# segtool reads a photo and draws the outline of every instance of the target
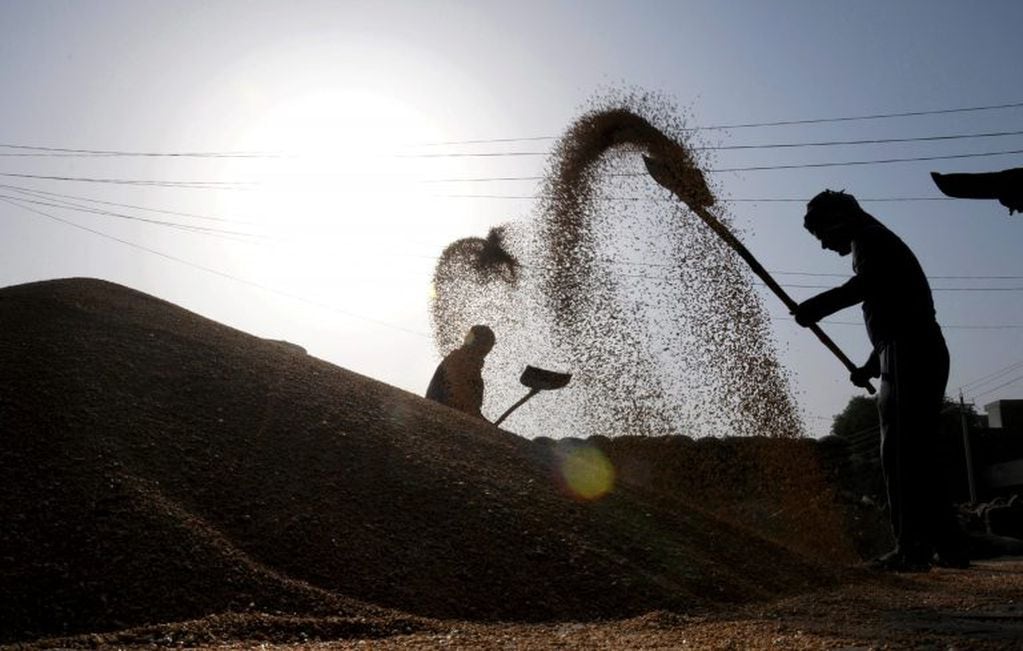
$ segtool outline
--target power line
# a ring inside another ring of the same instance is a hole
[[[0,198],[49,207],[59,208],[117,218],[204,234],[224,235],[238,237],[275,239],[265,235],[241,231],[235,231],[162,220],[157,220],[106,210],[89,207],[62,200],[58,203],[28,198],[0,194]],[[674,264],[626,261],[608,257],[605,262],[620,266],[632,266],[656,268],[673,268]],[[1023,276],[964,276],[949,275],[929,277],[935,279],[979,280],[983,279],[1016,280],[1023,278]],[[971,288],[932,288],[932,291],[1023,291],[1023,287],[973,287]],[[776,275],[789,275],[819,277],[849,277],[844,274],[786,271],[770,271]],[[618,273],[619,277],[664,281],[672,280],[670,277],[639,274]],[[787,288],[806,289],[827,289],[828,285],[787,283],[781,285]],[[39,194],[60,197],[73,195],[63,195],[39,191]],[[31,196],[37,191],[19,189]],[[436,256],[415,256],[433,259],[440,259]],[[0,187],[18,188],[0,183]],[[540,270],[544,267],[532,267]],[[762,286],[759,282],[754,285]]]
[[[974,394],[972,397],[973,401],[982,396],[990,394],[998,390],[1006,387],[1016,383],[1023,380],[1023,374],[1015,378],[993,388],[978,394]]]
[[[258,225],[256,222],[225,218],[187,212],[167,210],[101,200],[93,198],[52,192],[0,183],[0,187],[31,195],[39,195],[87,202],[161,214],[245,225]],[[1022,280],[1023,275],[929,275],[928,278],[934,280]],[[795,271],[769,270],[774,275],[783,275],[848,278],[850,274]],[[674,264],[662,263],[629,261],[607,258],[606,262],[623,266],[631,266],[661,268],[674,268]],[[857,199],[862,202],[867,201],[907,200],[906,198],[874,199]],[[778,201],[805,201],[802,199],[782,199]]]
[[[280,290],[168,254],[58,217],[22,204],[25,199],[0,196],[0,200],[21,209],[47,218],[52,220],[178,263],[275,294],[355,318],[420,336],[429,338],[429,335],[394,324],[382,321],[340,309],[334,306],[311,300],[301,296]],[[979,325],[944,325],[943,328],[984,329],[1023,328],[1022,325],[993,325],[989,326]],[[863,324],[825,320],[821,322],[830,325],[849,325],[861,326]],[[665,280],[665,278],[657,278],[646,276],[625,274],[627,276]],[[785,317],[772,317],[777,320]]]
[[[240,231],[235,231],[152,219],[78,205],[65,201],[58,203],[0,194],[0,198],[12,202],[21,202],[106,216],[182,230],[199,234],[220,235],[237,237],[275,239],[264,235]],[[1023,291],[1023,287],[971,287],[969,288],[932,288],[932,291]],[[673,268],[670,264],[631,262],[605,258],[605,262],[621,266],[641,266],[661,268]],[[617,277],[661,281],[671,281],[671,277],[640,274],[618,273]],[[791,289],[828,289],[830,285],[786,283],[779,283],[783,287]],[[811,272],[786,272],[770,272],[779,275],[841,276],[838,274],[815,274]],[[405,257],[418,257],[439,260],[438,256],[415,255]],[[523,267],[545,270],[543,266],[525,265]],[[969,277],[948,276],[944,278],[965,279]],[[754,286],[766,286],[761,283],[753,282]],[[979,276],[974,279],[991,278],[1000,278]],[[1002,278],[1021,278],[1018,276]]]
[[[842,140],[735,145],[698,145],[686,147],[691,151],[724,151],[827,147],[920,142],[929,142],[1002,137],[1023,135],[1023,130],[966,134],[954,134],[912,137]],[[398,154],[398,158],[428,159],[441,158],[490,158],[513,157],[530,157],[549,156],[553,151],[542,151],[498,152],[465,152]]]
[[[1023,150],[1006,150],[991,152],[979,152],[963,154],[909,157],[881,159],[752,166],[708,169],[703,172],[712,173],[804,169],[889,164],[975,158],[1023,154]],[[0,173],[0,177],[76,182],[176,188],[234,190],[247,189],[260,185],[257,181],[179,181],[57,176],[5,172]],[[420,183],[458,183],[540,181],[546,177],[534,176],[479,177],[436,179],[425,179]],[[647,172],[621,172],[609,174],[610,177],[635,177],[646,176]]]
[[[433,194],[432,197],[439,198],[471,199],[532,200],[550,198],[554,195],[539,194],[525,195],[450,193],[452,194]],[[937,202],[954,201],[958,199],[942,196],[940,197],[899,197],[857,198],[859,203],[882,202]],[[795,203],[806,204],[807,198],[728,198],[720,199],[724,203]],[[677,203],[676,199],[648,197],[627,197],[601,196],[597,200],[613,202],[670,203]]]
[[[40,156],[71,157],[89,156],[94,157],[158,157],[187,158],[277,158],[282,157],[281,153],[256,151],[200,152],[158,152],[63,148],[3,143],[0,148],[14,150],[18,153],[0,152],[0,156],[9,157],[15,156],[36,157]]]
[[[52,220],[163,258],[187,266],[274,294],[332,311],[353,318],[422,337],[431,338],[429,335],[401,326],[343,310],[334,306],[314,301],[304,297],[286,292],[209,267],[199,264],[99,231],[27,206],[24,206],[5,198],[0,198],[1,201]]]
[[[968,389],[971,391],[975,391],[985,385],[998,380],[1023,366],[1023,359],[972,381],[964,384],[959,387],[960,390]]]
[[[719,173],[747,171],[781,170],[853,166],[874,165],[943,160],[948,160],[1022,154],[1023,150],[1009,150],[1005,151],[972,153],[968,154],[927,156],[866,160],[829,162],[783,165],[738,167],[730,168],[720,168],[708,171]],[[641,175],[639,172],[634,175]]]
[[[863,160],[774,165],[752,166],[708,169],[702,171],[710,173],[803,169],[851,166],[876,165],[902,163],[960,159],[1023,154],[1023,150],[1006,150],[991,152],[980,152],[964,154],[911,157]],[[423,183],[463,183],[486,182],[534,181],[542,181],[545,177],[539,176],[505,176],[503,177],[482,177],[435,179],[424,180]],[[607,175],[613,177],[635,177],[646,176],[648,172],[621,172]]]
[[[958,292],[981,291],[1023,291],[1023,287],[974,287],[964,288],[932,287],[931,292]],[[782,286],[787,288],[808,289],[829,289],[833,287],[832,285],[802,284],[782,284]],[[754,283],[759,286],[767,286],[759,283]]]
[[[109,178],[97,178],[37,175],[29,174],[4,172],[0,173],[0,177],[77,182],[159,187],[201,189],[244,189],[258,184],[254,182],[208,181],[176,181],[144,180]]]
[[[69,210],[110,217],[176,229],[199,234],[214,235],[221,235],[245,238],[270,238],[266,235],[221,229],[210,227],[139,217],[102,209],[79,205],[64,201],[58,203],[36,199],[0,194],[0,199]]]
[[[1012,329],[1023,329],[1023,324],[993,324],[985,325],[979,324],[975,325],[969,324],[940,324],[941,329],[964,329],[989,330]],[[864,327],[863,323],[843,321],[827,320],[823,320],[819,323],[833,325]],[[793,317],[790,316],[786,317],[771,317],[776,320],[781,320],[794,321]]]
[[[0,188],[3,188],[31,195],[38,195],[89,202],[104,205],[182,217],[236,224],[255,225],[255,222],[231,219],[187,212],[158,209],[135,205],[106,201],[93,198],[45,191],[6,184],[0,184]]]
[[[691,147],[691,149],[699,151],[746,150],[817,147],[844,146],[920,142],[948,141],[952,140],[986,138],[1023,135],[1023,131],[1001,131],[970,134],[959,134],[896,138],[864,139],[806,142],[744,145],[704,146]]]
[[[201,152],[163,152],[65,148],[3,143],[0,147],[0,157],[116,157],[219,159],[269,159],[301,157],[280,152],[251,151]],[[1023,135],[1023,130],[959,134],[945,134],[925,136],[820,141],[725,145],[694,145],[687,148],[692,151],[729,151],[853,146],[923,142],[931,142],[1006,137]],[[396,158],[424,159],[441,158],[478,158],[539,157],[551,155],[551,150],[542,151],[413,153],[395,154]],[[496,142],[521,140],[513,139],[494,140]],[[15,151],[1,151],[6,149]]]
[[[937,279],[946,280],[950,279],[967,280],[1016,280],[1023,279],[1023,275],[929,275],[928,273],[927,278],[932,280]],[[785,271],[771,271],[772,274],[779,275],[792,275],[822,277],[832,277],[849,278],[849,274],[807,272]]]
[[[932,110],[868,114],[862,115],[758,122],[711,125],[686,129],[688,131],[740,129],[843,122],[862,121],[960,113],[1003,110],[1023,107],[1023,102]],[[479,144],[545,141],[555,140],[558,136],[533,136],[518,138],[497,138],[447,141],[428,143],[422,143],[422,146],[472,145]]]
[[[1010,292],[1023,291],[1023,286],[1018,287],[970,287],[964,288],[932,287],[931,292],[971,292],[975,291]],[[617,273],[616,276],[620,278],[631,278],[654,281],[669,282],[675,279],[670,276],[663,276],[629,273]],[[790,283],[777,283],[782,287],[788,289],[832,289],[833,285]],[[530,265],[519,265],[524,268],[543,270],[553,270],[549,267]],[[753,281],[750,285],[758,287],[768,287],[765,283]],[[640,264],[638,263],[622,263],[613,260],[612,264]]]
[[[84,196],[53,192],[0,183],[1,188],[38,197],[48,197],[86,202],[160,214],[243,225],[260,225],[256,222],[213,216],[190,212],[169,210],[102,200]],[[936,198],[893,198],[857,198],[861,202],[902,201],[954,200],[946,197]],[[499,195],[433,195],[438,197],[507,198],[535,199],[543,195],[514,197]],[[928,276],[932,278],[952,279],[957,278],[994,279],[1023,279],[1022,276]],[[763,201],[796,202],[803,203],[806,199],[731,199],[727,201],[736,202],[751,201],[756,202]],[[807,272],[786,272],[776,271],[777,274],[844,277],[844,274],[818,274]],[[652,263],[621,263],[643,266],[651,266],[669,267],[673,265]],[[604,197],[600,199],[609,201],[622,200],[646,200],[642,198],[627,198]],[[649,201],[668,202],[674,200],[662,199],[649,199]]]
[[[743,123],[705,127],[703,129],[731,129],[769,127],[826,123],[875,120],[959,113],[989,111],[1023,107],[1023,101],[1004,104],[943,109],[885,113],[861,115],[790,120],[767,122]]]
[[[1023,279],[1023,275],[928,275],[927,279],[957,279],[1014,280]],[[676,268],[675,264],[666,263],[627,261],[613,258],[603,258],[602,261],[625,266],[632,266],[662,268]],[[809,272],[768,270],[772,275],[787,275],[849,278],[851,274]]]

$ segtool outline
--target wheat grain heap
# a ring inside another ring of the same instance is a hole
[[[494,417],[524,392],[514,381],[527,363],[574,373],[570,387],[528,403],[507,422],[510,428],[529,435],[564,436],[648,434],[801,436],[802,429],[785,370],[779,365],[764,311],[743,261],[683,203],[656,185],[643,168],[641,154],[650,153],[669,163],[683,180],[685,201],[702,209],[716,202],[687,143],[684,119],[667,101],[646,94],[599,100],[554,146],[534,216],[493,230],[486,238],[466,238],[447,247],[435,270],[432,315],[436,342],[441,355],[457,345],[469,325],[485,322],[495,329],[499,342],[487,360],[485,414]],[[731,229],[730,220],[717,211],[721,223]]]

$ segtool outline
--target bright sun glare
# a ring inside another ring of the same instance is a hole
[[[423,236],[432,220],[429,197],[425,193],[416,159],[402,156],[412,145],[441,139],[440,130],[414,109],[376,93],[352,90],[315,92],[280,101],[249,124],[237,149],[280,153],[280,157],[235,163],[259,184],[255,189],[230,194],[231,205],[220,208],[260,224],[270,236],[284,240],[245,248],[235,262],[260,275],[263,282],[319,300],[343,290],[348,304],[360,301],[371,314],[380,314],[380,283],[398,280],[426,288],[429,278],[410,277],[413,267],[421,277],[422,259],[392,255],[397,252],[427,254]]]

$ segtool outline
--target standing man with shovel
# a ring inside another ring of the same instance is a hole
[[[891,571],[927,571],[934,557],[941,566],[966,567],[969,563],[962,535],[940,477],[936,438],[949,367],[948,351],[936,320],[929,283],[914,255],[900,239],[860,207],[854,197],[843,192],[823,191],[810,201],[804,225],[826,248],[844,256],[852,253],[855,276],[846,283],[797,305],[737,238],[714,217],[709,208],[714,202],[700,171],[678,143],[652,143],[643,159],[652,178],[679,198],[726,242],[791,310],[799,324],[809,328],[850,371],[853,383],[874,393],[869,378],[881,376],[882,384],[878,404],[881,427],[881,454],[896,548],[873,563],[876,568]],[[873,353],[865,365],[857,368],[816,325],[821,318],[861,302]]]
[[[794,311],[795,320],[805,328],[844,308],[860,303],[873,350],[866,364],[850,373],[853,384],[865,387],[871,377],[881,377],[878,405],[881,429],[881,455],[896,549],[872,562],[876,569],[900,572],[929,570],[933,560],[943,566],[968,567],[965,545],[939,473],[938,443],[939,417],[949,372],[949,354],[935,312],[929,283],[915,256],[901,239],[865,211],[851,194],[826,190],[810,200],[803,225],[825,248],[843,256],[852,254],[853,277],[844,284],[802,302]]]

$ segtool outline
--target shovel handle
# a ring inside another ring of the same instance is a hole
[[[753,271],[775,294],[791,312],[795,311],[798,305],[773,278],[741,242],[704,208],[695,208],[694,212],[718,234],[734,251],[740,255]],[[808,327],[817,337],[851,373],[858,368],[817,324],[813,324]],[[876,389],[868,381],[864,387],[870,395],[876,394]]]
[[[701,207],[691,207],[695,213],[717,233],[735,252],[739,254],[757,276],[768,286],[790,311],[794,312],[798,305],[773,278],[761,264],[754,257],[744,245],[707,210]],[[808,327],[817,337],[851,373],[858,368],[819,326],[813,324]],[[875,387],[868,381],[864,387],[872,395],[876,393]]]
[[[533,388],[523,397],[506,410],[493,424],[498,426],[515,410],[539,392],[542,389]]]
[[[682,185],[681,181],[675,177],[669,168],[655,158],[648,156],[643,156],[644,163],[648,171],[655,181],[673,193],[684,203],[742,258],[756,275],[775,293],[790,310],[794,312],[797,305],[744,245],[704,206],[688,200],[684,193],[679,189]],[[815,323],[809,328],[817,337],[839,360],[850,372],[857,370],[856,366]],[[872,396],[876,391],[872,384],[868,381],[864,387]]]
[[[690,200],[681,189],[684,184],[676,177],[671,169],[662,162],[653,157],[644,155],[643,160],[648,171],[655,181],[670,191],[684,203],[744,260],[752,270],[782,301],[791,312],[795,311],[797,305],[744,245],[703,205]],[[809,328],[817,337],[839,360],[851,373],[858,368],[817,325],[813,324]],[[872,396],[876,391],[872,384],[868,381],[864,387]]]

